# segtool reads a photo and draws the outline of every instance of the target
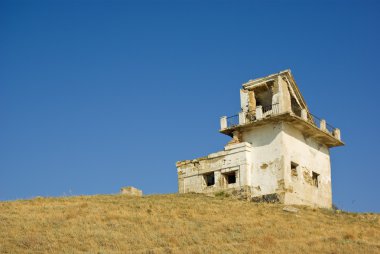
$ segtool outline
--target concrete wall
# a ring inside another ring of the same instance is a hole
[[[272,123],[266,125],[249,129],[242,134],[243,141],[248,142],[252,145],[252,153],[251,155],[252,165],[250,169],[251,175],[249,183],[252,187],[252,196],[257,196],[281,192],[283,185],[283,176],[284,160],[282,152],[283,148],[283,144],[282,123]]]
[[[250,173],[247,169],[251,167],[251,160],[252,148],[249,143],[241,142],[243,143],[234,144],[226,146],[224,150],[198,159],[178,162],[177,163],[178,183],[179,193],[185,193],[192,192],[205,193],[218,191],[230,188],[235,189],[239,189],[249,184],[247,180],[250,178]],[[207,186],[203,175],[214,171],[215,183],[213,186]],[[236,172],[236,183],[232,184],[227,184],[223,175],[230,172]]]
[[[324,207],[331,208],[332,204],[331,181],[331,171],[329,149],[324,145],[317,143],[313,138],[304,136],[301,131],[288,124],[283,123],[283,139],[285,148],[284,151],[285,164],[284,177],[286,194],[285,195],[285,203],[292,204],[297,204],[316,205],[320,207]],[[312,173],[313,171],[319,174],[318,187],[314,185],[312,178]],[[291,162],[294,162],[298,164],[296,176],[291,170]]]
[[[324,145],[320,144],[310,137],[305,137],[300,130],[285,122],[280,121],[245,129],[241,136],[241,143],[227,145],[224,150],[195,160],[182,161],[177,163],[179,193],[195,192],[202,193],[214,192],[231,189],[249,189],[250,197],[258,197],[270,194],[276,194],[280,202],[287,204],[300,204],[331,208],[332,203],[331,184],[331,175],[329,149]],[[236,171],[236,184],[227,184],[225,180],[225,173]],[[204,175],[210,172],[214,172],[215,184],[211,186],[206,185]],[[313,171],[318,175],[317,186],[312,177]],[[292,162],[298,164],[294,172],[291,167]]]
[[[285,82],[281,76],[278,76],[278,81],[280,101],[279,100],[280,106],[280,112],[291,112],[291,101],[288,84]]]

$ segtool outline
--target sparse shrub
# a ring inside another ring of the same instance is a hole
[[[219,197],[229,197],[232,195],[228,193],[223,191],[221,191],[214,194],[216,195],[214,196]]]
[[[334,236],[331,237],[328,237],[327,240],[333,242],[337,242],[338,240],[339,239]]]
[[[351,233],[347,233],[343,235],[343,239],[346,240],[354,240],[355,238],[355,236]]]

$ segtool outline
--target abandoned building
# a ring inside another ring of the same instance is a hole
[[[296,204],[332,208],[330,148],[343,145],[339,129],[327,124],[325,120],[317,117],[310,112],[289,69],[275,74],[249,81],[243,84],[240,93],[241,111],[236,115],[228,117],[224,116],[220,118],[220,133],[230,136],[231,140],[223,150],[198,159],[180,161],[176,163],[178,176],[178,193],[194,192],[199,193],[214,193],[222,191],[232,193],[244,193],[245,197],[254,200],[270,200],[288,204]]]

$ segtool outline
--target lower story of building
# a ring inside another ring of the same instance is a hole
[[[305,166],[299,161],[295,162],[281,150],[278,154],[278,157],[266,163],[255,163],[255,149],[249,142],[242,142],[237,144],[227,145],[224,150],[198,159],[177,162],[178,184],[178,189],[179,193],[209,193],[226,192],[255,200],[274,201],[286,204],[293,204],[314,206],[331,208],[332,203],[330,175],[326,176],[321,175],[322,170],[312,169]]]

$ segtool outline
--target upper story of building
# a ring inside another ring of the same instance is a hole
[[[240,93],[240,98],[241,110],[238,114],[229,117],[225,116],[221,117],[220,123],[221,127],[220,132],[227,135],[235,137],[249,128],[279,121],[288,122],[294,127],[302,131],[305,136],[312,137],[320,143],[328,147],[332,147],[344,145],[341,139],[340,129],[336,128],[329,124],[325,120],[314,115],[310,112],[302,95],[292,75],[290,69],[261,78],[251,80],[243,84]]]

